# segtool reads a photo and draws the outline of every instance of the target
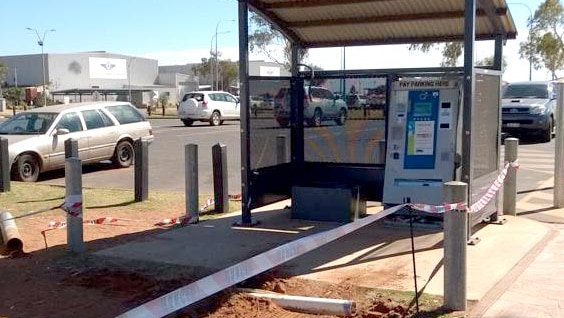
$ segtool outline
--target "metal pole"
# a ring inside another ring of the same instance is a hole
[[[284,135],[278,135],[276,138],[276,146],[277,152],[276,150],[277,158],[277,164],[283,164],[288,162],[287,151],[286,136]]]
[[[134,181],[134,188],[135,192],[134,197],[135,202],[140,202],[144,201],[148,199],[148,141],[140,138],[134,141],[135,162]]]
[[[67,245],[68,251],[75,253],[80,253],[84,251],[83,232],[83,212],[82,179],[82,169],[81,160],[75,157],[66,158],[65,167],[65,204],[68,210],[66,219],[67,223]]]
[[[214,209],[216,213],[225,213],[229,212],[228,183],[227,158],[227,146],[217,143],[212,148],[213,172],[214,195],[214,199],[215,207]]]
[[[193,218],[197,219],[199,215],[198,178],[198,146],[195,144],[189,144],[185,146],[185,184],[186,206],[186,212],[187,216],[191,219]]]
[[[560,82],[557,85],[558,98],[557,96],[556,119],[557,123],[556,124],[555,158],[554,179],[554,206],[558,208],[564,207],[564,165],[562,162],[564,159],[564,83]]]
[[[9,143],[7,138],[0,137],[0,193],[4,192],[8,192],[11,190],[10,177],[9,149]]]
[[[43,37],[40,36],[38,31],[37,30],[37,29],[27,27],[26,29],[31,31],[35,31],[36,34],[38,39],[38,45],[41,46],[42,69],[43,77],[43,91],[44,107],[47,106],[46,85],[45,63],[44,48],[44,43],[47,32],[53,32],[57,30],[53,29],[45,30],[43,34]]]
[[[219,83],[218,64],[218,59],[217,55],[218,51],[217,42],[218,41],[217,38],[218,28],[221,21],[222,20],[219,20],[216,26],[215,33],[215,62],[214,60],[215,66],[215,72],[216,86],[215,90],[218,90]]]
[[[468,214],[465,209],[459,209],[444,213],[444,303],[444,307],[453,310],[458,310],[462,311],[466,310],[467,303],[467,232]],[[444,184],[444,201],[448,203],[467,203],[468,193],[468,186],[465,182],[453,181]]]
[[[511,215],[515,216],[516,214],[517,181],[517,172],[515,167],[509,166],[506,178],[505,177],[503,188],[503,214]],[[507,138],[504,142],[505,145],[504,162],[514,162],[518,157],[518,151],[519,139],[515,138]]]
[[[378,152],[379,164],[385,164],[386,158],[386,140],[384,139],[378,141]]]
[[[528,31],[528,40],[529,44],[530,44],[532,33],[532,21],[533,15],[532,11],[528,5],[524,3],[518,2],[510,2],[509,5],[520,5],[526,8],[529,12],[529,19],[528,24],[529,22]],[[529,81],[533,80],[532,79],[532,61],[533,55],[531,51],[529,49]]]
[[[65,152],[65,159],[73,157],[78,158],[79,158],[78,140],[74,138],[70,138],[66,140],[65,140],[64,144]]]

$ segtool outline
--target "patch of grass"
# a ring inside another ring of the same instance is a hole
[[[92,209],[110,209],[116,211],[130,211],[145,212],[156,211],[165,207],[185,205],[185,194],[180,192],[149,191],[149,196],[148,200],[141,202],[134,202],[134,193],[132,190],[112,189],[101,189],[83,188],[83,201],[85,210]],[[64,202],[65,194],[65,188],[60,186],[54,186],[30,183],[16,182],[11,182],[11,191],[0,194],[0,209],[11,213],[14,217],[31,212],[59,206]],[[230,201],[230,212],[232,212],[240,210],[240,202]],[[209,197],[213,197],[213,195],[200,195],[199,201],[201,207]],[[209,215],[205,218],[210,218]]]

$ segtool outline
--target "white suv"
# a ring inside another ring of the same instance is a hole
[[[194,121],[207,121],[210,125],[215,126],[221,125],[226,120],[240,120],[240,106],[239,99],[229,93],[221,91],[198,91],[196,92],[190,92],[185,94],[178,108],[177,114],[185,126],[191,126]]]
[[[319,127],[323,121],[334,121],[339,125],[344,125],[347,118],[348,108],[345,102],[326,88],[313,86],[305,86],[304,110],[304,120],[308,126]],[[275,117],[280,126],[285,127],[289,125],[290,121],[290,93],[289,88],[282,88],[275,98]]]

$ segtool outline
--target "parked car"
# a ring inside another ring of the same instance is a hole
[[[346,103],[326,88],[313,86],[305,86],[304,111],[304,120],[307,125],[312,126],[319,127],[323,121],[334,121],[339,125],[344,125],[348,114],[348,109]],[[280,126],[285,127],[289,125],[290,119],[290,104],[291,100],[289,88],[284,88],[280,90],[275,98],[275,109],[274,114],[276,119]]]
[[[272,98],[261,96],[250,96],[250,104],[251,114],[252,114],[256,117],[260,113],[265,113],[272,112],[274,102]]]
[[[196,121],[209,122],[210,125],[215,126],[223,124],[224,120],[240,120],[240,106],[239,99],[227,92],[219,91],[198,91],[196,92],[190,92],[185,94],[178,108],[178,116],[185,126],[190,126]]]
[[[508,133],[512,135],[537,135],[541,141],[548,142],[552,139],[555,123],[556,94],[555,87],[552,82],[522,82],[510,83],[503,89],[502,102],[502,132]]]
[[[36,108],[17,114],[0,125],[0,136],[7,138],[9,143],[9,160],[11,176],[14,180],[30,182],[35,182],[41,172],[62,168],[65,164],[65,140],[72,138],[77,139],[79,156],[83,164],[93,163],[110,159],[116,167],[128,167],[133,163],[134,159],[133,141],[139,138],[143,138],[151,143],[154,138],[151,125],[135,107],[126,102],[89,102]]]

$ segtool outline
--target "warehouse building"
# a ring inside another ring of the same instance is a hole
[[[61,54],[56,53],[10,56],[0,57],[0,61],[6,65],[8,72],[5,85],[9,87],[15,86],[26,88],[26,94],[25,98],[27,102],[33,99],[35,94],[41,92],[45,83],[47,92],[56,102],[75,102],[95,100],[118,100],[125,101],[130,100],[139,107],[143,107],[161,95],[167,95],[171,103],[176,103],[186,91],[198,90],[198,77],[171,72],[159,74],[158,60],[110,53],[102,51],[96,52],[68,53]]]

